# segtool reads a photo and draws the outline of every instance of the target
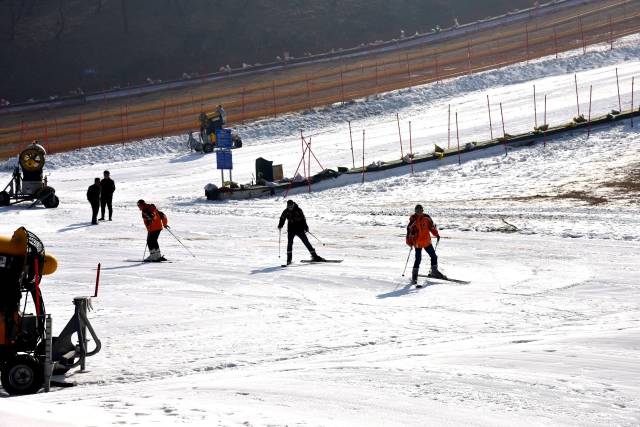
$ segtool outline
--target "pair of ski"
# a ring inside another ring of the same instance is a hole
[[[146,263],[169,263],[173,262],[169,260],[163,256],[158,260],[140,260],[130,259],[124,260],[127,262]]]
[[[326,259],[322,261],[306,260],[301,260],[300,262],[304,263],[313,264],[332,263],[340,263],[344,260],[338,259]],[[281,267],[287,267],[287,264],[281,264]]]
[[[418,277],[421,277],[430,279],[434,280],[438,280],[467,285],[465,284],[470,284],[470,281],[461,280],[457,279],[449,278],[446,276],[437,277],[429,275],[430,274],[419,274]],[[424,284],[416,284],[416,288],[421,288],[425,286]]]

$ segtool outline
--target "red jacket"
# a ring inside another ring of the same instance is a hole
[[[407,234],[406,241],[407,245],[419,248],[425,248],[431,245],[431,233],[436,237],[439,237],[439,233],[433,221],[430,216],[423,213],[420,214],[414,214],[410,217],[410,221],[407,227]]]
[[[156,208],[154,204],[146,204],[141,207],[142,216],[143,220],[148,232],[158,231],[163,229],[168,223],[167,217],[163,214]]]

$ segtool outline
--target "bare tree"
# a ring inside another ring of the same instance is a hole
[[[60,40],[65,29],[66,19],[65,21],[64,6],[64,0],[59,0],[58,7],[58,29],[54,37],[55,40]]]
[[[121,9],[123,22],[123,26],[125,34],[129,34],[128,9],[127,11],[127,0],[121,0]]]
[[[24,0],[9,0],[8,4],[9,16],[9,22],[8,41],[14,41],[16,36],[16,30],[18,23],[24,15],[26,3]]]

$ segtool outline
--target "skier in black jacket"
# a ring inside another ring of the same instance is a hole
[[[109,217],[109,221],[112,221],[112,202],[113,194],[115,190],[115,185],[114,181],[110,177],[110,173],[107,169],[103,172],[104,178],[100,181],[101,193],[100,201],[101,203],[101,216],[100,220],[105,220],[105,208],[108,207]]]
[[[87,194],[87,199],[90,203],[92,208],[92,224],[94,225],[98,224],[97,219],[98,212],[100,203],[100,195],[101,191],[100,184],[100,178],[95,178],[94,184],[88,187]]]
[[[318,255],[310,243],[305,233],[309,231],[303,211],[291,200],[287,200],[287,207],[282,213],[279,220],[278,229],[282,229],[285,221],[288,221],[287,230],[288,234],[287,247],[287,265],[291,264],[292,260],[292,252],[293,240],[297,235],[309,251],[312,257],[312,261],[321,262],[326,260]]]

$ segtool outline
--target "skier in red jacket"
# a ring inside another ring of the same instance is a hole
[[[422,205],[418,204],[415,208],[415,213],[411,216],[407,229],[406,243],[415,248],[415,261],[413,266],[411,283],[416,285],[422,256],[422,249],[424,249],[430,257],[431,263],[431,269],[429,276],[436,278],[443,278],[444,276],[438,269],[436,252],[431,242],[431,235],[435,236],[438,242],[440,239],[439,233],[435,224],[429,215],[424,213]]]
[[[142,199],[137,202],[137,205],[141,212],[143,220],[148,232],[147,239],[147,244],[151,254],[144,260],[155,262],[166,260],[160,251],[158,240],[160,233],[164,228],[168,228],[168,222],[167,217],[152,204],[148,204]]]

